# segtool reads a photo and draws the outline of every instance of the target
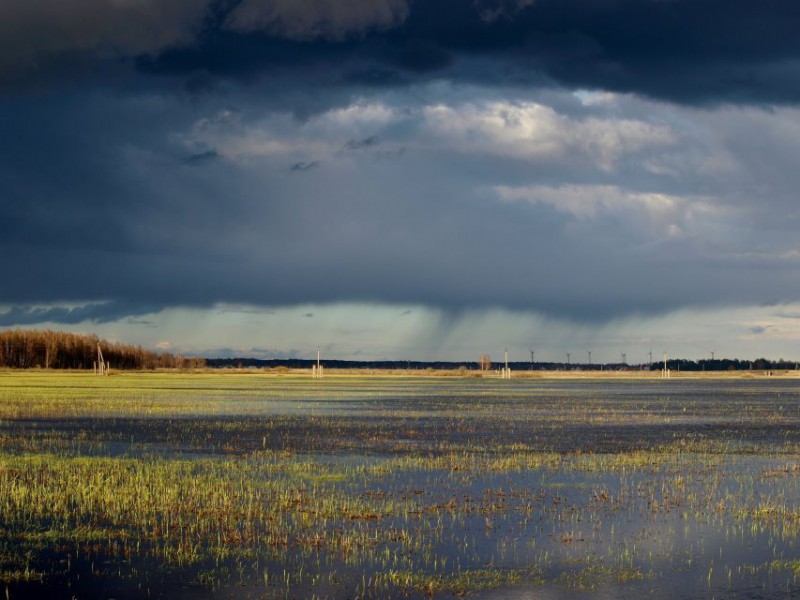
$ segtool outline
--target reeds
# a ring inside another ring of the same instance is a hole
[[[735,383],[724,393],[679,386],[676,399],[627,382],[594,396],[590,389],[526,382],[403,380],[350,379],[323,387],[300,378],[158,374],[104,378],[114,384],[105,388],[87,376],[4,374],[0,384],[0,578],[13,598],[42,585],[73,584],[80,575],[114,582],[152,580],[152,573],[177,572],[208,588],[241,586],[268,597],[367,597],[459,595],[488,588],[523,585],[588,590],[611,586],[666,585],[669,572],[692,573],[705,590],[768,583],[770,574],[786,573],[794,586],[800,529],[800,466],[794,416],[782,408],[797,399],[754,398],[751,388]],[[684,430],[661,428],[677,419],[686,426]],[[605,429],[626,434],[622,440],[603,435]],[[590,440],[601,439],[604,451],[592,451]]]

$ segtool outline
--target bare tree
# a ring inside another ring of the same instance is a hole
[[[103,354],[115,369],[194,368],[205,366],[205,360],[201,358],[186,358],[166,353],[158,353],[133,345],[101,340],[96,336],[55,331],[25,330],[15,329],[0,332],[0,367],[11,368],[80,369],[88,369],[92,367],[98,345],[101,345]]]

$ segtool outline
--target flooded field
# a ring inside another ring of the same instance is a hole
[[[487,599],[676,598],[795,598],[800,588],[800,379],[761,378],[643,380],[422,378],[336,376],[319,381],[292,375],[232,374],[143,374],[111,376],[0,373],[0,593],[9,598],[415,598],[464,596]]]

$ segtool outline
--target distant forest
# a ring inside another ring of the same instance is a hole
[[[672,359],[668,361],[668,369],[675,371],[726,371],[749,370],[793,370],[797,368],[798,363],[781,359],[774,361],[763,358],[753,360],[727,359],[702,360]],[[370,369],[415,370],[429,369],[442,370],[482,370],[481,360],[472,362],[387,360],[379,361],[358,361],[329,359],[321,361],[324,367],[338,369]],[[663,361],[650,364],[599,363],[587,364],[576,363],[536,362],[509,361],[509,367],[514,371],[559,371],[615,370],[619,371],[650,370],[657,371],[663,369]],[[308,359],[259,359],[242,357],[240,358],[206,358],[206,365],[211,368],[274,368],[278,367],[299,368],[310,368],[317,361]],[[499,369],[503,364],[489,361],[488,366],[484,363],[488,369]]]
[[[750,370],[797,370],[798,362],[781,359],[775,360],[769,360],[765,358],[760,358],[753,360],[729,359],[704,359],[696,361],[682,359],[668,360],[668,369],[679,371],[727,371]],[[652,370],[658,370],[663,368],[663,361],[649,366]]]
[[[141,369],[205,367],[205,358],[186,358],[168,353],[157,353],[135,345],[112,342],[100,339],[96,335],[78,334],[54,331],[28,330],[9,330],[0,332],[0,368],[91,369],[97,360],[97,349],[99,344],[105,361],[109,363],[112,369]]]
[[[317,361],[305,359],[207,358],[183,356],[148,350],[140,346],[102,340],[98,336],[46,330],[15,330],[0,331],[0,368],[29,368],[90,370],[97,360],[97,347],[100,346],[104,358],[112,369],[127,370],[169,368],[310,368]],[[484,355],[480,360],[473,362],[389,360],[373,361],[323,360],[322,364],[327,368],[339,369],[434,370],[475,370],[501,368],[500,362],[493,362]],[[674,371],[795,370],[798,366],[798,362],[760,358],[755,360],[728,359],[702,360],[670,359],[667,367]],[[650,364],[596,363],[591,364],[571,363],[509,361],[509,367],[514,371],[565,370],[575,371],[596,370],[659,370],[663,368],[663,361]]]

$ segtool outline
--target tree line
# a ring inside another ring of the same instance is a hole
[[[485,371],[500,368],[505,363],[492,362],[488,355],[482,355],[477,362],[461,361],[367,360],[322,359],[325,368],[342,369],[371,369],[416,370],[430,369],[443,370],[457,370],[461,369]],[[732,359],[699,360],[677,359],[668,359],[668,369],[676,371],[790,370],[798,368],[798,363],[782,359],[774,360],[759,358],[754,360]],[[664,368],[663,362],[655,362],[648,364],[600,363],[587,364],[583,363],[509,361],[508,366],[514,371],[554,371],[573,370],[577,371],[608,370],[623,370],[627,371],[646,370],[658,371]],[[227,358],[205,358],[205,365],[210,368],[273,368],[280,367],[309,369],[316,363],[316,359],[285,358],[281,359],[261,359],[249,357],[231,357]]]
[[[786,360],[782,358],[775,360],[770,360],[762,357],[754,360],[732,359],[702,359],[697,361],[684,359],[671,359],[667,361],[667,369],[681,371],[714,371],[765,370],[794,370],[798,368],[798,362]],[[650,365],[650,370],[659,370],[664,368],[664,362],[655,362]]]
[[[140,346],[104,340],[95,335],[43,330],[14,330],[0,331],[0,368],[83,369],[92,369],[97,359],[98,344],[105,360],[112,369],[145,369],[205,367],[205,358],[189,358],[164,352],[153,352]]]

